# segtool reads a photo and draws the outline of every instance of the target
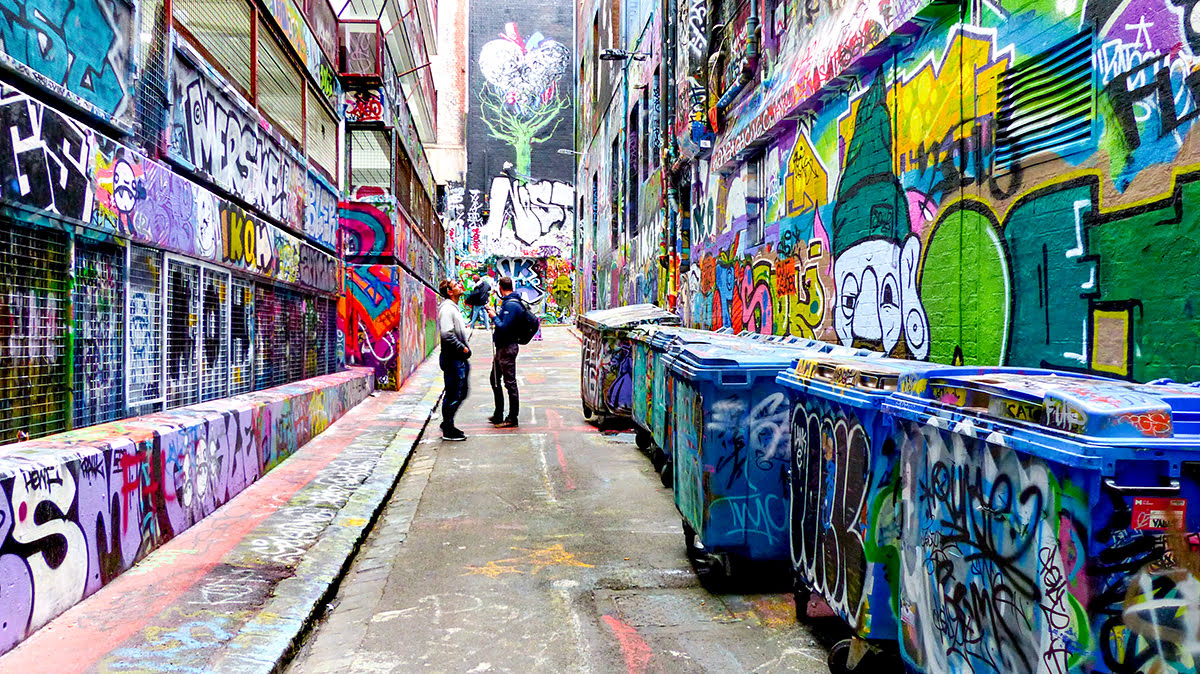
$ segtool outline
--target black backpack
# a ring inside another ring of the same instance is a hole
[[[520,304],[523,310],[519,315],[515,317],[512,325],[513,335],[518,343],[522,345],[528,344],[538,332],[540,328],[540,320],[533,312],[529,304],[521,298],[516,298]]]

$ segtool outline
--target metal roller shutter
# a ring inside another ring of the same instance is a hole
[[[125,248],[77,240],[74,261],[74,427],[78,428],[119,419],[124,416],[124,374]]]
[[[200,308],[200,266],[169,258],[167,263],[166,322],[167,380],[167,407],[172,408],[196,403],[199,399],[198,327]]]
[[[247,392],[254,388],[255,346],[255,301],[254,288],[251,282],[236,277],[231,280],[230,358],[231,356],[230,377],[231,384],[230,395],[235,395]]]
[[[204,267],[202,271],[201,324],[201,401],[229,396],[229,335],[230,331],[229,292],[229,273]]]
[[[162,256],[158,251],[133,245],[130,250],[128,308],[126,397],[129,415],[139,415],[163,409],[164,399],[162,383],[163,361],[162,351],[163,331],[163,279]]]

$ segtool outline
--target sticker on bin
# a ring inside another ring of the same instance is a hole
[[[890,365],[886,359],[863,360],[862,358],[821,356],[820,358],[798,358],[794,366],[794,374],[797,380],[814,380],[826,382],[835,387],[861,389],[875,391],[891,391],[896,389],[898,377],[912,366],[912,361],[905,361],[901,369]]]
[[[1155,497],[1135,497],[1133,507],[1133,530],[1169,530],[1182,531],[1185,527],[1187,500],[1183,498]]]

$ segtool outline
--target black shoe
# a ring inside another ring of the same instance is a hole
[[[494,425],[502,424],[505,420],[503,416],[498,414],[494,414],[488,418],[488,422]]]
[[[515,428],[519,426],[518,420],[514,418],[506,418],[501,422],[495,425],[500,428]]]
[[[462,431],[456,428],[450,428],[448,429],[443,429],[442,440],[447,441],[465,441],[467,438],[466,434]]]

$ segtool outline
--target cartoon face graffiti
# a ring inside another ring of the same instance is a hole
[[[196,249],[199,254],[206,257],[214,257],[217,248],[218,226],[218,211],[214,195],[204,190],[197,190],[195,197],[196,232],[195,237]]]
[[[837,295],[833,325],[842,345],[859,345],[879,349],[891,354],[903,338],[911,358],[926,359],[929,348],[929,324],[918,294],[916,271],[920,256],[920,243],[916,236],[909,235],[903,245],[888,239],[867,239],[852,245],[839,255],[834,266]]]
[[[117,162],[113,170],[113,203],[119,213],[125,215],[131,214],[136,203],[137,194],[135,173],[131,165],[123,159]]]

